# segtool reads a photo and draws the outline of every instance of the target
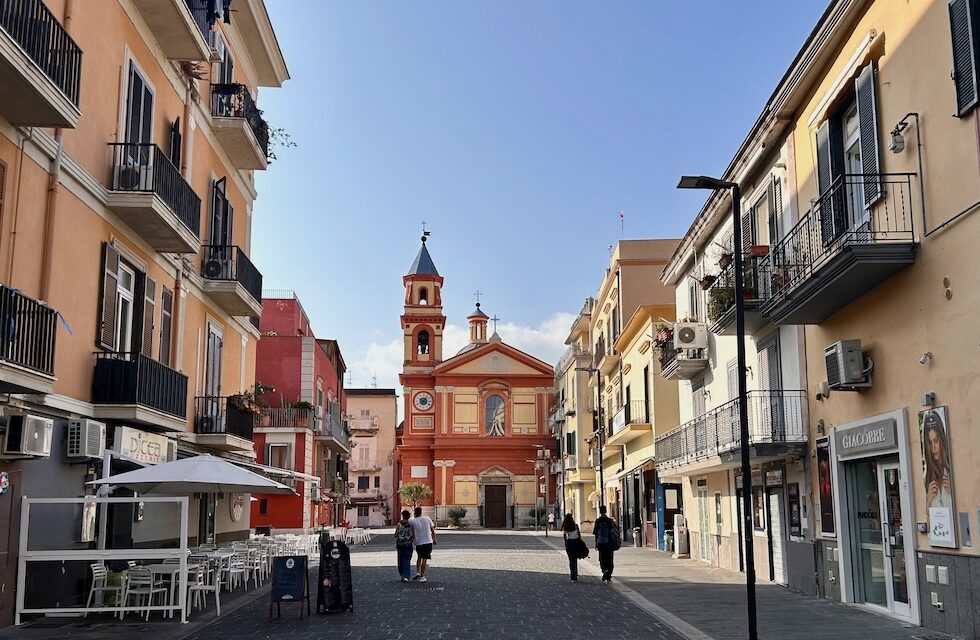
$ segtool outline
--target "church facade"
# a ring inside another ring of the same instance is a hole
[[[442,306],[443,279],[436,269],[423,239],[422,247],[403,282],[405,290],[404,311],[401,318],[404,346],[404,366],[399,380],[403,386],[404,422],[397,448],[399,486],[411,482],[429,485],[433,496],[423,502],[423,509],[440,524],[447,522],[449,509],[457,505],[466,508],[465,523],[493,528],[521,527],[536,523],[535,509],[555,502],[555,490],[546,467],[548,456],[555,452],[555,437],[548,432],[546,418],[554,399],[552,366],[503,342],[496,333],[487,337],[488,316],[478,306],[469,316],[469,342],[454,356],[443,358],[443,335],[446,320]]]

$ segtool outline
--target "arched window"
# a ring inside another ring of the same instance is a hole
[[[485,432],[487,436],[505,436],[505,421],[504,416],[505,412],[503,399],[498,395],[490,395],[486,401],[486,419]]]
[[[418,354],[429,354],[429,333],[424,330],[419,332],[417,344],[418,344]]]
[[[428,305],[428,294],[427,289],[423,287],[419,291],[419,305]]]

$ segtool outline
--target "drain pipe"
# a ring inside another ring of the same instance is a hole
[[[8,285],[13,286],[13,266],[15,262],[16,242],[19,217],[21,194],[23,186],[23,168],[25,152],[25,148],[27,141],[33,139],[34,128],[30,126],[27,136],[22,137],[20,144],[20,152],[18,160],[17,181],[17,188],[16,195],[14,200],[13,213],[11,221],[10,242],[10,248],[5,280]]]

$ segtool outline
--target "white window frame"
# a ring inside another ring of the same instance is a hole
[[[268,451],[268,459],[266,462],[268,466],[289,470],[293,470],[292,449],[292,445],[288,443],[267,443]],[[274,463],[275,456],[274,451],[276,449],[285,449],[286,452],[285,456],[286,466],[279,466]]]
[[[119,353],[130,352],[132,348],[134,311],[135,311],[136,270],[126,265],[120,260],[117,275],[118,283],[116,301],[116,322],[115,351]],[[131,277],[132,288],[128,290],[122,286],[124,272]],[[128,312],[124,311],[123,302],[128,302]]]

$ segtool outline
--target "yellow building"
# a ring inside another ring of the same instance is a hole
[[[255,105],[258,87],[279,87],[289,76],[263,0],[237,0],[231,13],[218,2],[213,14],[185,0],[76,2],[69,0],[6,2],[0,20],[0,303],[0,324],[17,332],[0,352],[0,391],[3,395],[6,453],[24,456],[0,461],[13,490],[0,497],[0,519],[17,521],[20,495],[79,496],[86,492],[85,480],[100,472],[103,445],[123,457],[154,462],[203,451],[247,461],[252,454],[250,404],[240,395],[252,386],[263,276],[249,260],[255,171],[267,168],[269,129]],[[191,543],[244,537],[249,533],[248,511],[207,495],[190,503]],[[8,623],[14,608],[14,571],[0,573],[0,624]],[[146,523],[116,517],[115,540],[144,540]],[[70,527],[52,526],[41,544],[70,549],[77,537]],[[17,535],[6,539],[8,559],[17,556]],[[112,471],[133,468],[117,458]]]
[[[962,637],[972,637],[980,624],[975,585],[969,578],[980,564],[973,541],[980,488],[977,478],[980,423],[971,401],[977,395],[976,336],[980,298],[975,291],[980,260],[974,241],[980,230],[975,213],[980,196],[978,145],[977,5],[970,0],[927,0],[898,6],[887,0],[836,0],[831,2],[777,87],[721,179],[738,182],[743,191],[742,211],[753,212],[758,185],[775,178],[781,186],[782,203],[753,229],[746,250],[756,260],[754,297],[747,301],[750,343],[773,333],[796,337],[801,388],[805,390],[804,424],[805,464],[796,486],[795,507],[788,476],[776,479],[789,506],[778,532],[787,549],[788,585]],[[691,267],[706,253],[685,239],[664,276],[665,283],[722,272],[698,272]],[[711,196],[692,226],[691,238],[730,216],[730,194],[718,193]],[[764,369],[750,358],[750,386]],[[771,494],[767,475],[752,482]],[[787,459],[786,474],[796,473],[800,465]]]

